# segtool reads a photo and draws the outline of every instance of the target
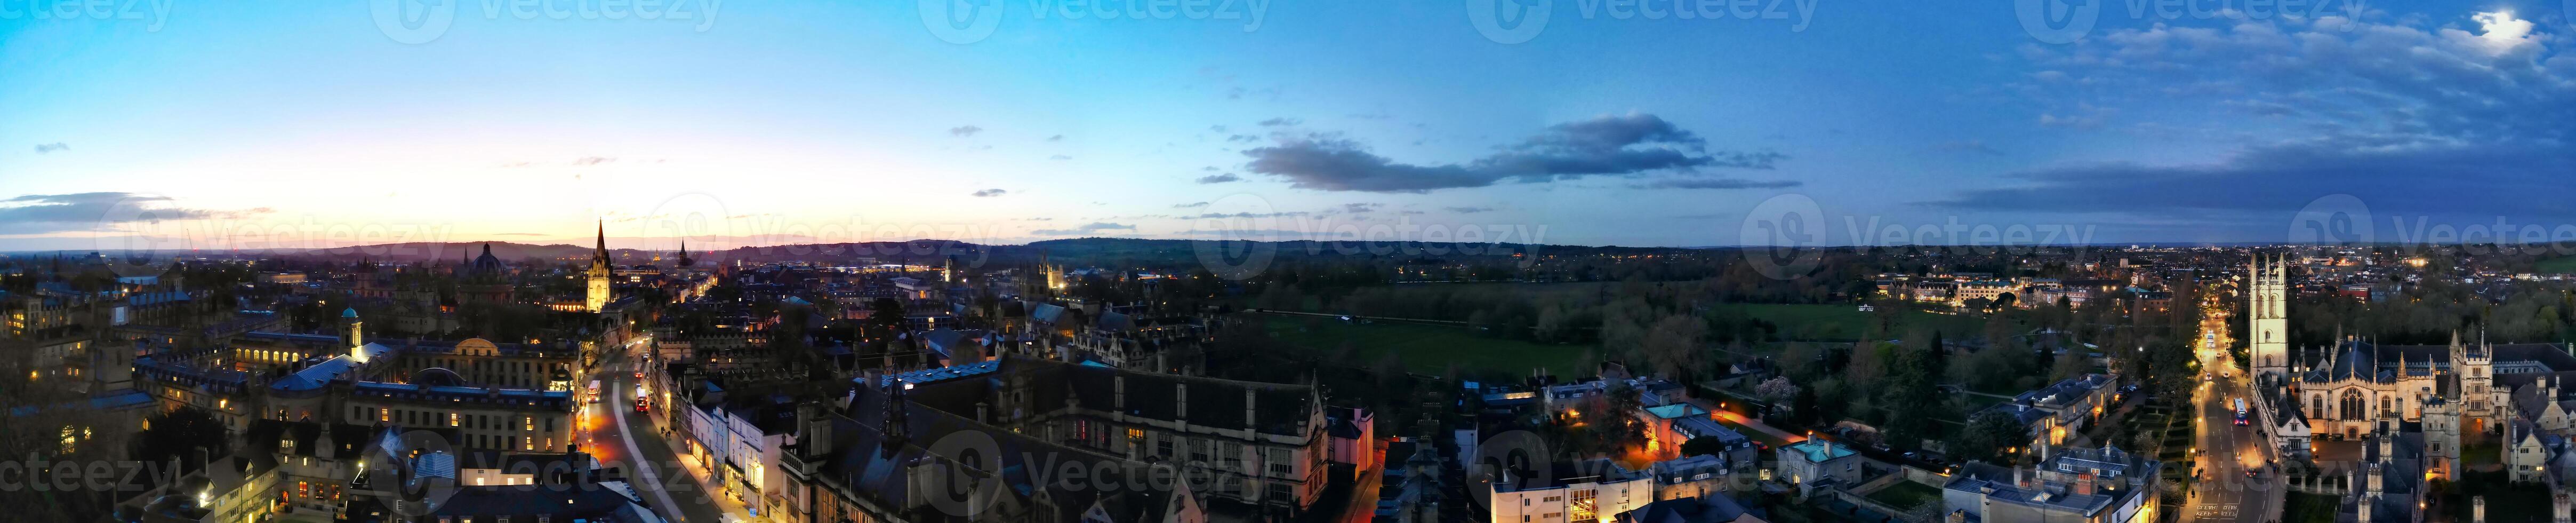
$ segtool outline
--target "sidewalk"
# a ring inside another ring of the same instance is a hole
[[[713,477],[710,464],[699,461],[694,454],[681,453],[679,449],[688,448],[684,436],[674,431],[669,437],[662,436],[662,430],[670,424],[662,417],[663,410],[654,410],[648,418],[653,419],[657,426],[650,429],[645,435],[660,439],[666,448],[671,450],[675,462],[705,489],[702,494],[716,505],[728,522],[765,522],[770,520],[764,517],[754,517],[743,503],[737,501],[723,492],[724,486]]]

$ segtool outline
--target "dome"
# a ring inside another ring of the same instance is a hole
[[[357,312],[352,307],[344,310],[341,316],[343,318],[358,318],[359,316]]]
[[[468,383],[450,369],[433,367],[421,371],[413,375],[409,381],[412,385],[435,386],[463,386]]]

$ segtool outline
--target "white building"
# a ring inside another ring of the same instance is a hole
[[[1611,520],[1618,514],[1634,510],[1656,501],[1657,487],[1652,475],[1628,470],[1607,459],[1594,459],[1582,461],[1547,464],[1548,470],[1506,471],[1491,487],[1490,521],[1494,523],[1590,523]]]

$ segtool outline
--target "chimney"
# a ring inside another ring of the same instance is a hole
[[[975,405],[975,418],[978,423],[991,424],[992,422],[989,416],[989,403],[982,401],[978,401]]]
[[[2484,523],[2485,519],[2486,504],[2483,495],[2472,497],[2472,514],[2471,523]]]
[[[1123,374],[1113,376],[1113,409],[1122,413],[1126,411],[1125,404],[1125,378]]]
[[[2018,488],[2027,488],[2029,484],[2025,469],[2017,466],[2013,468],[2014,476],[2014,485]]]
[[[2369,463],[2365,469],[2366,494],[2375,499],[2382,490],[2382,465],[2378,463]]]
[[[2073,486],[2074,493],[2078,495],[2090,495],[2095,492],[2096,484],[2096,479],[2093,474],[2087,473],[2078,475]]]
[[[2551,512],[2552,523],[2570,523],[2572,517],[2576,517],[2570,513],[2571,501],[2569,494],[2562,492],[2553,496],[2553,508]]]
[[[1180,431],[1186,432],[1189,421],[1188,387],[1186,383],[1180,382],[1174,382],[1176,404],[1175,408],[1176,414],[1176,422]]]
[[[1244,418],[1245,428],[1248,430],[1255,428],[1257,419],[1256,414],[1255,390],[1250,387],[1245,387],[1244,392]]]

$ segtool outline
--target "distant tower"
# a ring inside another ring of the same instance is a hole
[[[585,305],[586,311],[596,313],[604,310],[610,299],[610,279],[611,275],[610,254],[605,246],[604,221],[599,226],[597,242],[590,268],[587,273],[588,286]]]
[[[359,349],[365,345],[362,331],[363,323],[354,308],[349,308],[344,310],[341,317],[345,325],[344,343],[350,348],[353,360],[361,359],[362,350]]]
[[[677,267],[690,267],[694,265],[694,259],[690,257],[685,244],[685,238],[680,240],[679,250],[676,261]]]
[[[956,265],[956,258],[953,254],[944,259],[942,270],[943,282],[952,284],[957,282]]]
[[[2257,252],[2249,265],[2248,286],[2249,341],[2256,374],[2288,375],[2288,336],[2286,310],[2287,290],[2286,264],[2276,258],[2269,263]]]

